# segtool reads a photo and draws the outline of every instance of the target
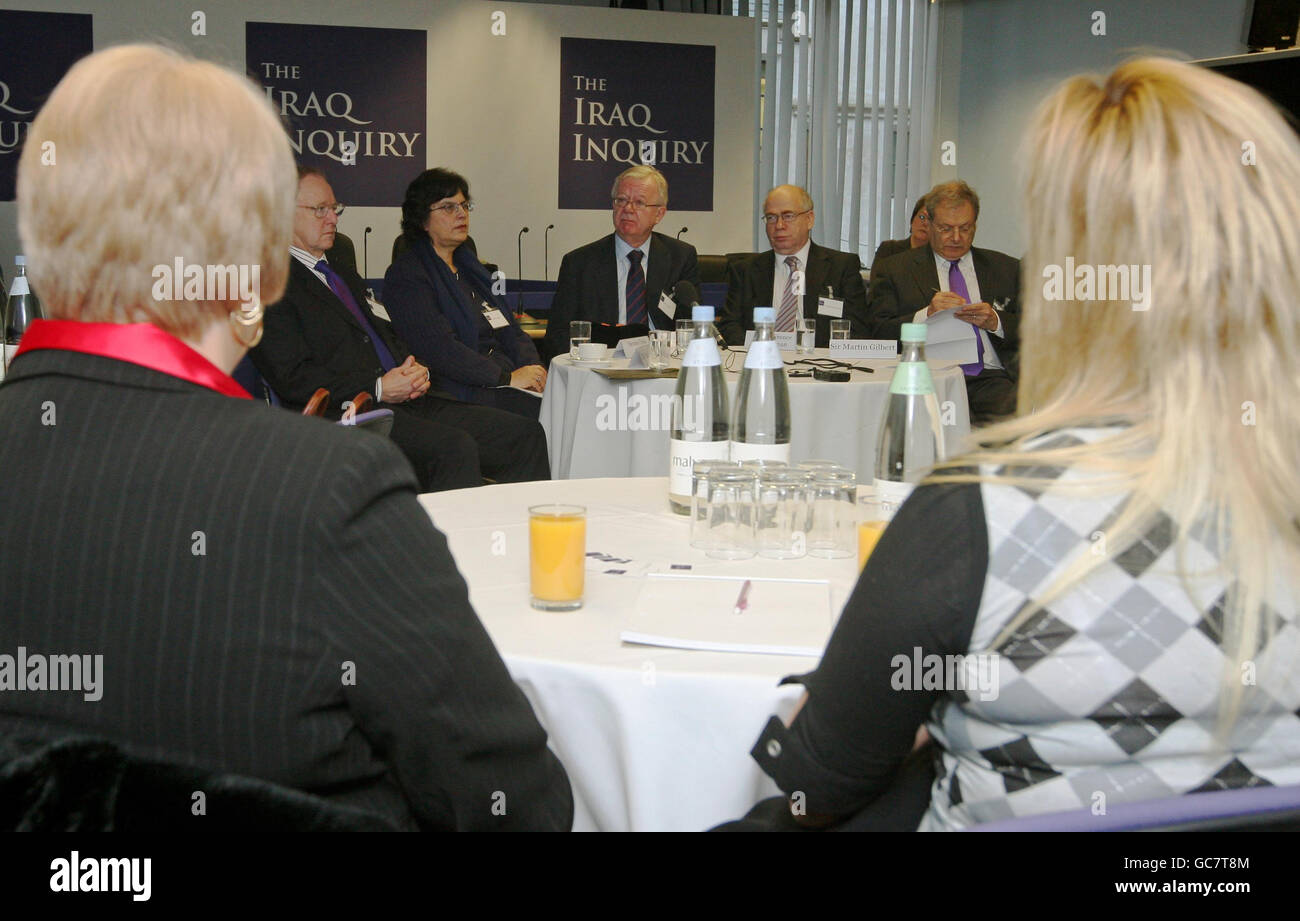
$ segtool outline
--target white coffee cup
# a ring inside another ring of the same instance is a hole
[[[602,360],[605,356],[607,346],[601,343],[587,342],[579,345],[578,350],[578,356],[581,361],[597,361]]]

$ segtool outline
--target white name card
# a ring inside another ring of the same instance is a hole
[[[784,332],[774,332],[774,338],[780,351],[795,351],[797,347],[797,334],[793,331],[788,331]],[[755,335],[755,331],[751,329],[746,331],[745,335],[744,346],[747,349],[751,346]]]
[[[649,346],[649,336],[643,336],[641,337],[633,337],[624,339],[619,342],[614,353],[614,358],[622,357],[631,359],[641,348]]]
[[[879,359],[888,360],[897,358],[898,354],[897,340],[854,339],[838,340],[831,339],[829,343],[829,357],[841,359]]]

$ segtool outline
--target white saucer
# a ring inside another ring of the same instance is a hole
[[[570,362],[576,366],[595,367],[607,366],[612,364],[613,358],[607,358],[592,360],[586,360],[579,358],[570,358]]]

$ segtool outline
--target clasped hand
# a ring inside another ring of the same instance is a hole
[[[401,403],[423,396],[430,389],[430,377],[428,368],[415,361],[414,356],[408,356],[402,364],[390,370],[381,378],[382,388],[382,402]]]

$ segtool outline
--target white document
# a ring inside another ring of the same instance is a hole
[[[954,308],[933,313],[926,321],[927,330],[926,353],[927,360],[938,360],[966,364],[975,362],[978,358],[977,331],[973,325],[956,317]]]
[[[737,615],[733,610],[747,577],[703,576],[651,572],[647,576],[633,612],[627,616],[620,638],[627,643],[713,651],[818,657],[822,654],[832,629],[830,589],[828,581],[751,578],[745,611]]]
[[[841,300],[828,297],[820,297],[818,300],[818,308],[817,312],[819,316],[826,316],[836,318],[843,318],[844,302]]]

